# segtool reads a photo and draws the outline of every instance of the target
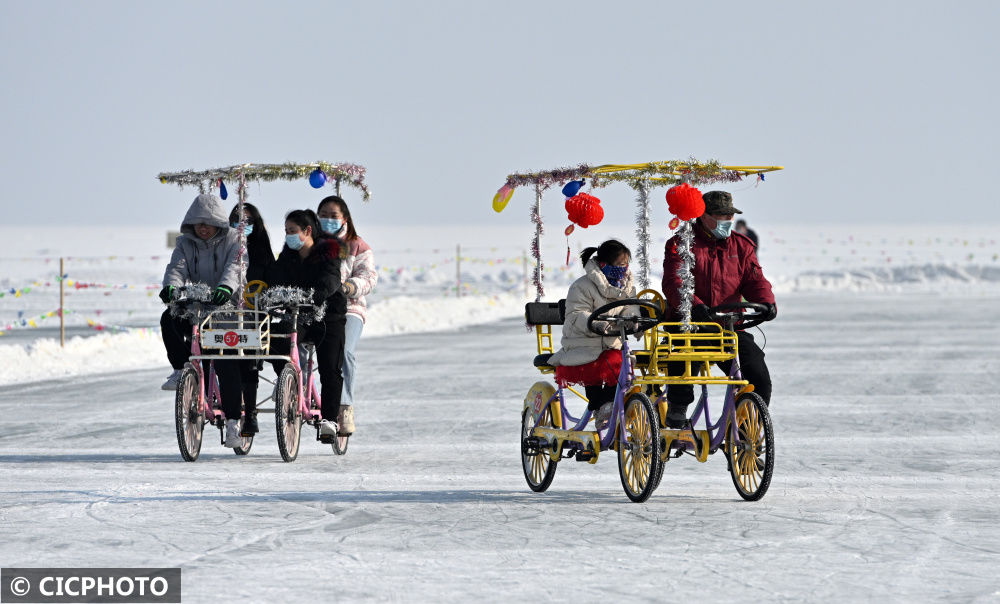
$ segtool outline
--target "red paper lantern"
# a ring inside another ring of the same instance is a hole
[[[603,220],[604,212],[599,199],[586,193],[578,193],[578,194],[566,200],[565,207],[570,221],[584,228],[598,224]]]
[[[705,213],[705,204],[700,191],[696,188],[684,183],[670,188],[666,194],[666,199],[669,211],[678,217],[682,220],[691,220],[700,216]]]

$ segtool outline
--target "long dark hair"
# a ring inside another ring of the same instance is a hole
[[[274,255],[268,233],[262,217],[257,207],[250,203],[244,202],[243,206],[246,214],[253,225],[253,230],[247,238],[247,250],[249,261],[252,266],[259,266],[266,267],[274,261]],[[229,217],[230,224],[239,223],[239,203],[232,210]]]
[[[609,239],[598,246],[600,247],[589,247],[584,249],[580,256],[582,263],[585,265],[596,252],[597,260],[605,264],[614,264],[622,253],[626,254],[631,259],[631,253],[629,248],[619,241],[614,239]]]
[[[292,222],[298,226],[303,230],[307,227],[311,228],[312,233],[312,237],[315,242],[323,237],[317,215],[311,209],[305,209],[301,210],[294,210],[288,213],[285,218],[286,222]]]
[[[333,203],[337,204],[347,226],[345,237],[345,241],[352,241],[360,237],[356,231],[355,226],[348,207],[344,199],[336,195],[331,195],[321,200],[318,205],[316,212],[318,214],[322,210],[323,206],[329,203]]]

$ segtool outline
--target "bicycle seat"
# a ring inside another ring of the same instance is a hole
[[[544,354],[540,354],[535,357],[533,361],[533,365],[537,368],[549,368],[553,369],[555,368],[549,365],[549,360],[553,355],[555,353],[546,353]]]

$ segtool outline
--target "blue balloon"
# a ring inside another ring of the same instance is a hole
[[[219,184],[220,186],[220,196],[222,200],[226,200],[228,196],[228,192],[223,181],[220,180]]]
[[[576,195],[585,183],[585,180],[579,180],[577,181],[571,181],[563,187],[562,192],[568,199]]]
[[[326,182],[327,178],[326,174],[320,169],[317,169],[310,173],[309,178],[310,185],[314,188],[320,188],[324,186]]]

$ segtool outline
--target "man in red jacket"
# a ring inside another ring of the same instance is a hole
[[[709,308],[718,305],[746,301],[766,304],[768,308],[767,319],[773,319],[776,315],[775,301],[769,281],[765,278],[756,256],[754,244],[748,237],[732,231],[734,214],[743,212],[733,207],[731,194],[723,191],[711,191],[703,195],[706,207],[704,214],[695,221],[692,249],[695,260],[693,271],[695,285],[691,315],[692,321],[710,321]],[[771,382],[763,352],[749,333],[737,331],[741,373],[754,387],[754,391],[769,404],[771,393]],[[680,290],[681,280],[677,273],[683,262],[677,251],[679,236],[675,235],[666,244],[662,285],[664,295],[672,308],[677,309],[680,304]],[[689,385],[670,385],[667,392],[668,402],[666,425],[673,428],[683,427],[687,420],[687,409],[694,398],[693,387]],[[683,373],[683,361],[668,367],[670,374]],[[723,371],[729,372],[731,361],[718,364]],[[679,313],[675,312],[675,320],[679,320]]]

